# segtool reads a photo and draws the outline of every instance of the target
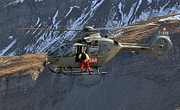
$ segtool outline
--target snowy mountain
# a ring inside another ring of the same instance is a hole
[[[81,32],[68,31],[70,32],[46,31],[30,31],[18,30],[18,28],[26,27],[27,28],[31,27],[34,28],[40,28],[57,29],[61,28],[70,29],[82,28],[87,25],[95,27],[114,27],[127,25],[132,23],[138,21],[152,17],[157,16],[167,15],[169,14],[180,13],[180,0],[110,0],[90,0],[86,1],[82,0],[59,0],[61,1],[53,0],[33,0],[30,1],[26,0],[1,0],[0,3],[1,20],[0,23],[0,56],[29,54],[30,53],[38,53],[45,52],[57,46],[62,44],[65,40],[71,40],[76,37],[77,38],[81,36]],[[113,30],[109,31],[102,31],[101,34],[111,33]]]

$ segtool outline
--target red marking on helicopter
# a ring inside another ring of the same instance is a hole
[[[90,58],[90,61],[88,62],[93,63],[98,63],[98,58]]]
[[[166,31],[168,29],[165,27],[163,27],[163,31]]]

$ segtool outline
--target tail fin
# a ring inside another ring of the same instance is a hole
[[[167,57],[167,53],[172,49],[173,45],[170,39],[170,36],[169,36],[171,28],[173,24],[171,23],[165,23],[161,24],[159,28],[157,30],[155,34],[150,42],[150,49],[151,51],[158,60],[163,60]]]

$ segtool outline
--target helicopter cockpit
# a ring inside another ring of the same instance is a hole
[[[69,43],[62,45],[52,51],[51,51],[46,54],[46,59],[47,57],[48,61],[53,62],[55,64],[59,62],[60,63],[59,65],[64,63],[61,62],[66,62],[67,65],[65,66],[74,64],[79,63],[79,61],[78,57],[80,53],[84,52],[88,53],[90,57],[96,58],[100,57],[100,51],[99,46],[88,46],[84,44],[78,43]],[[61,66],[63,66],[62,64]]]
[[[79,55],[82,51],[86,51],[87,53],[87,47],[82,44],[76,43],[74,44],[68,44],[62,45],[52,51],[49,51],[46,55],[46,57],[52,58],[53,57],[62,57],[60,56],[65,57],[73,57]]]
[[[62,55],[66,49],[68,45],[63,45],[53,50],[48,52],[46,55],[46,57],[58,57]]]

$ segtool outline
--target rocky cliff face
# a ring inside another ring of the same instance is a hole
[[[64,41],[73,39],[75,37],[80,37],[81,33],[77,32],[68,32],[36,31],[26,31],[18,30],[17,28],[27,27],[28,28],[32,27],[35,28],[51,28],[55,29],[60,28],[67,28],[72,29],[81,28],[84,26],[89,25],[95,27],[105,27],[122,26],[151,17],[158,16],[166,15],[180,12],[179,6],[180,0],[87,0],[89,1],[81,0],[60,0],[62,1],[54,0],[0,0],[0,19],[1,17],[0,26],[0,56],[14,55],[18,55],[34,53],[46,52],[51,49],[63,43]],[[101,32],[101,34],[105,34],[113,31],[104,31],[106,32]]]
[[[166,60],[162,61],[157,61],[155,57],[149,52],[140,52],[140,55],[136,55],[130,52],[119,52],[115,57],[102,67],[99,70],[109,72],[103,76],[89,76],[71,77],[58,74],[54,74],[47,69],[40,66],[44,59],[44,54],[37,54],[9,57],[2,57],[6,63],[0,65],[0,85],[0,109],[5,110],[10,109],[49,110],[79,110],[83,109],[87,110],[91,109],[95,110],[106,109],[130,109],[137,110],[141,109],[156,110],[179,110],[180,108],[180,60],[180,46],[179,31],[180,25],[179,21],[175,21],[170,34],[173,45],[173,49],[169,52]],[[120,36],[115,39],[121,42],[129,41],[132,42],[137,41],[143,43],[148,43],[155,31],[154,30],[150,31],[145,27],[143,28],[137,28],[129,30],[125,30]],[[160,18],[158,17],[140,21],[140,23],[149,23],[150,20],[154,22],[158,19],[166,18],[169,16],[165,16]],[[126,36],[137,34],[137,38]],[[14,72],[12,68],[16,69]],[[28,65],[32,65],[27,68]],[[6,68],[6,72],[2,72],[5,70]]]

